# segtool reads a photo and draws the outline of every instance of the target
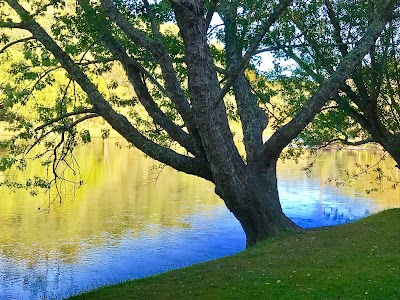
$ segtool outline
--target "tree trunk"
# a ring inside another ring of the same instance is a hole
[[[216,178],[216,192],[224,201],[228,208],[240,222],[246,235],[246,247],[249,247],[266,238],[277,234],[286,230],[299,230],[300,228],[283,213],[278,194],[276,171],[276,160],[262,173],[257,173],[247,168],[237,177],[237,173],[231,175],[236,177],[228,181],[219,182]],[[234,182],[236,186],[231,186],[230,182]]]
[[[373,136],[383,147],[390,155],[395,161],[397,165],[395,166],[400,169],[400,136],[399,134],[395,135],[388,132],[386,132],[385,138],[381,135],[378,137]]]

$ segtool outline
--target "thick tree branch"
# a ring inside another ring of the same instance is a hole
[[[18,23],[3,21],[0,20],[0,28],[7,28],[14,29],[12,28],[19,29],[25,29],[24,24],[22,23]]]
[[[212,181],[213,179],[209,169],[203,159],[194,158],[179,154],[172,150],[161,146],[155,143],[144,136],[130,123],[126,117],[114,111],[107,101],[103,97],[96,87],[90,80],[74,62],[55,42],[47,33],[28,13],[16,0],[5,0],[25,21],[24,28],[32,33],[34,37],[42,43],[47,50],[51,52],[69,74],[81,87],[85,91],[93,106],[95,111],[100,115],[118,132],[129,142],[151,157],[163,163],[167,164],[180,171],[198,176]]]
[[[340,108],[344,111],[357,122],[373,136],[376,142],[380,143],[382,145],[387,149],[395,149],[396,139],[394,135],[387,131],[380,120],[375,116],[377,115],[368,113],[370,106],[369,107],[370,102],[366,101],[357,93],[352,89],[346,81],[340,86],[340,90],[343,91],[352,102],[357,105],[364,114],[362,114],[349,104],[348,100],[342,95],[336,94],[334,97],[335,101],[339,104]],[[323,84],[324,78],[320,75],[313,71],[307,63],[302,60],[290,49],[285,49],[284,51],[288,56],[296,61],[302,69],[306,71],[314,80],[320,84]],[[396,159],[396,151],[398,152],[397,148],[394,152],[390,150],[392,157]],[[277,43],[279,47],[279,41]],[[400,160],[398,157],[397,160]]]
[[[112,35],[109,28],[102,28],[102,30],[99,34],[102,41],[107,48],[112,54],[116,58],[120,61],[131,83],[134,88],[140,102],[155,122],[159,125],[176,141],[189,152],[196,156],[200,156],[201,154],[192,137],[184,131],[170,119],[166,116],[155,102],[148,89],[141,77],[141,73],[147,75],[160,90],[167,92],[140,63],[126,53],[126,51],[123,47]],[[155,36],[159,35],[158,29],[156,26],[154,16],[151,11],[150,7],[147,2],[146,8],[152,21],[152,26]],[[92,10],[89,1],[85,0],[77,0],[85,10]]]
[[[142,32],[133,27],[119,11],[111,0],[101,0],[102,7],[112,21],[116,23],[127,36],[135,43],[146,49],[148,51],[153,54],[160,66],[165,84],[166,89],[169,91],[169,97],[182,117],[190,133],[196,133],[197,130],[193,122],[194,118],[191,109],[182,89],[177,79],[175,71],[173,67],[173,62],[162,43],[147,36]]]
[[[130,81],[135,90],[137,96],[140,102],[155,122],[159,125],[176,141],[189,152],[196,156],[201,156],[200,150],[199,150],[189,134],[185,132],[164,114],[155,102],[149,92],[148,89],[142,80],[140,75],[143,73],[148,76],[151,75],[134,59],[127,55],[125,51],[119,43],[113,38],[109,32],[103,34],[103,41],[106,46],[117,59],[121,62]],[[161,88],[161,85],[154,79],[154,80]]]
[[[393,8],[397,1],[393,0],[387,1],[374,21],[369,27],[364,36],[355,47],[342,61],[336,70],[325,83],[321,85],[308,102],[289,123],[279,128],[265,144],[262,150],[260,159],[264,161],[268,158],[278,158],[282,150],[298,135],[320,110],[329,98],[333,96],[343,83],[345,79],[349,77],[356,67],[374,44],[376,40],[387,23],[391,18]]]
[[[196,118],[196,124],[199,131],[206,154],[213,173],[216,179],[220,180],[227,177],[230,172],[235,168],[238,170],[244,169],[245,165],[234,143],[232,134],[230,130],[226,113],[226,109],[223,101],[221,101],[219,106],[214,109],[212,106],[220,91],[220,86],[215,68],[215,64],[211,54],[210,48],[207,42],[207,29],[205,26],[205,9],[203,1],[181,0],[179,1],[170,1],[185,47],[185,62],[187,66],[188,88],[191,102]]]
[[[268,116],[258,105],[257,98],[252,92],[250,85],[247,80],[243,70],[237,76],[232,86],[237,106],[237,110],[242,124],[243,134],[243,140],[246,152],[246,160],[248,165],[251,166],[257,163],[257,153],[262,145],[262,133],[268,123]],[[237,32],[237,16],[238,7],[233,4],[220,7],[220,12],[225,25],[225,42],[226,60],[228,71],[233,69],[242,61],[242,46],[237,42],[239,38],[240,33]]]

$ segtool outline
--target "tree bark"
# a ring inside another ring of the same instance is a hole
[[[262,146],[262,134],[268,123],[268,116],[258,105],[256,96],[253,93],[245,75],[245,70],[242,70],[238,75],[232,86],[237,106],[238,113],[242,124],[243,134],[243,138],[246,154],[246,161],[249,166],[253,166],[257,164],[257,155]],[[225,41],[227,70],[232,71],[242,60],[243,47],[237,32],[237,7],[232,4],[220,7],[225,27]]]
[[[299,230],[300,228],[284,214],[280,202],[277,185],[276,166],[276,161],[274,161],[261,173],[253,171],[248,168],[242,172],[240,172],[240,176],[228,181],[216,184],[216,192],[224,201],[228,208],[240,222],[246,234],[246,246],[249,247],[266,238],[287,230]]]

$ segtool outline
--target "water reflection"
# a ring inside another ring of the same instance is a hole
[[[360,169],[356,165],[375,164],[383,154],[379,151],[365,150],[353,151],[339,150],[331,150],[318,159],[309,175],[301,171],[309,162],[301,160],[298,165],[292,162],[281,163],[278,168],[279,178],[279,190],[282,203],[285,213],[291,217],[296,223],[303,227],[311,227],[335,225],[348,222],[388,208],[400,206],[400,189],[390,189],[391,182],[384,180],[378,185],[374,182],[376,176],[375,172],[361,176],[359,180],[347,182],[337,188],[331,184],[326,184],[331,179],[340,179],[343,171],[359,173]],[[391,159],[387,159],[378,165],[385,173],[389,173],[398,180],[400,176],[398,168],[393,170],[394,163]],[[368,189],[379,187],[379,193],[367,193]]]
[[[100,141],[77,152],[82,177],[86,182],[85,186],[77,191],[75,197],[66,198],[62,205],[52,205],[50,214],[37,209],[46,206],[47,202],[43,197],[30,198],[26,191],[11,192],[4,188],[0,188],[0,299],[24,299],[61,298],[97,286],[144,276],[210,259],[232,254],[244,249],[245,239],[240,226],[213,191],[213,186],[206,181],[177,172],[169,168],[159,169],[153,167],[153,162],[131,149],[114,147],[115,140]],[[355,162],[370,162],[377,158],[376,152],[330,152],[321,159],[309,177],[300,170],[307,162],[302,162],[298,165],[288,162],[279,166],[279,187],[284,211],[301,226],[308,227],[343,223],[386,208],[399,206],[400,191],[387,191],[383,194],[368,195],[363,192],[364,186],[357,182],[351,186],[337,188],[323,184],[327,179],[336,177],[342,168],[352,168]],[[44,171],[37,166],[28,170],[22,175],[27,177]]]

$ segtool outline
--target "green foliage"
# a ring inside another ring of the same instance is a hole
[[[0,171],[4,171],[11,168],[17,161],[15,158],[11,157],[2,157],[0,160]]]
[[[89,130],[84,130],[80,132],[80,137],[83,143],[86,144],[91,142],[91,136]]]
[[[102,128],[101,131],[101,136],[103,139],[107,139],[110,135],[110,129],[108,128]]]

